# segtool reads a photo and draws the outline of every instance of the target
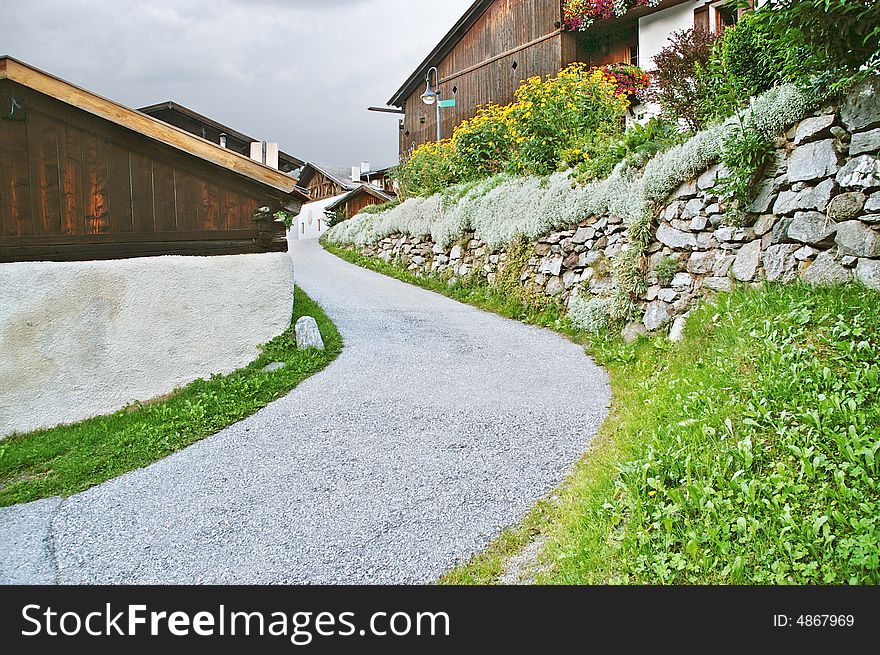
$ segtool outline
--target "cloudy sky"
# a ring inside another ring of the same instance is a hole
[[[279,143],[281,149],[305,159],[347,165],[366,160],[377,166],[397,162],[397,116],[366,112],[368,105],[383,105],[471,4],[470,0],[22,0],[5,7],[0,25],[0,54],[7,54],[92,91],[134,108],[171,99],[254,137]]]

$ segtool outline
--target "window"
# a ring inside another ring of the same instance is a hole
[[[695,10],[694,19],[694,25],[696,29],[702,29],[707,32],[710,30],[709,7],[710,6],[706,5]]]
[[[633,66],[639,66],[639,49],[638,44],[630,48],[630,64]]]

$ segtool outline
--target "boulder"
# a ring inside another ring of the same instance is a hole
[[[757,270],[761,260],[761,249],[762,245],[760,240],[744,245],[740,250],[735,259],[732,269],[733,276],[738,280],[742,282],[748,282],[753,280],[757,274]]]
[[[715,231],[714,236],[720,242],[740,243],[753,240],[756,234],[752,228],[722,227]]]
[[[796,147],[792,152],[789,159],[787,177],[792,182],[810,182],[834,175],[839,169],[837,152],[834,138],[809,143]]]
[[[564,292],[565,286],[561,277],[553,276],[547,282],[545,288],[545,294],[548,296],[554,296],[559,295]]]
[[[680,185],[670,196],[673,199],[680,199],[694,197],[697,193],[698,189],[696,180],[690,180]]]
[[[697,244],[695,235],[691,233],[687,233],[672,227],[666,223],[662,223],[658,229],[656,236],[657,240],[669,247],[675,249],[686,249],[684,248],[694,249]]]
[[[684,332],[689,314],[689,312],[675,319],[669,333],[669,340],[675,343],[681,342],[684,338]]]
[[[835,117],[833,114],[823,115],[823,116],[807,118],[799,123],[796,130],[794,140],[795,144],[798,145],[826,137],[830,135],[830,128],[834,125]]]
[[[703,280],[703,286],[713,291],[726,292],[731,292],[733,288],[733,281],[728,277],[708,277]]]
[[[596,230],[592,228],[588,227],[583,227],[578,229],[572,239],[573,243],[578,245],[583,244],[593,239],[596,234]]]
[[[796,244],[778,244],[768,248],[763,257],[763,262],[766,279],[771,282],[786,281],[790,281],[797,266],[797,261],[794,255],[798,248]]]
[[[295,326],[295,332],[297,348],[303,350],[312,348],[324,351],[325,347],[317,322],[313,317],[307,316],[303,316],[297,322]]]
[[[564,258],[560,255],[547,255],[540,263],[539,268],[539,272],[551,275],[552,276],[559,276],[562,270]]]
[[[870,155],[861,155],[849,161],[845,165],[837,174],[836,179],[838,184],[844,188],[871,188],[880,187],[880,159]]]
[[[834,242],[837,225],[827,219],[826,215],[816,212],[798,212],[788,226],[787,235],[790,240],[819,247],[830,247]]]
[[[862,192],[850,192],[836,196],[830,203],[827,210],[827,218],[836,222],[841,222],[850,220],[857,217],[865,206],[867,198]]]
[[[681,272],[676,274],[671,282],[670,286],[675,290],[679,292],[689,291],[693,286],[693,276],[685,272]]]
[[[870,196],[867,200],[865,205],[864,210],[868,212],[880,212],[880,192],[876,192]]]
[[[853,256],[873,258],[880,257],[880,234],[860,221],[855,220],[839,224],[837,229],[836,242],[842,254]]]
[[[852,273],[838,262],[831,251],[827,251],[819,254],[815,261],[802,275],[803,280],[811,284],[819,286],[830,286],[848,283],[852,278]]]
[[[846,98],[840,111],[841,119],[845,127],[851,132],[866,130],[880,126],[880,80],[875,77],[866,80],[858,86]]]
[[[853,134],[850,146],[850,155],[854,156],[866,153],[875,154],[880,153],[880,128],[866,132]]]
[[[631,322],[623,329],[622,334],[623,339],[626,344],[630,344],[634,343],[641,337],[648,334],[648,330],[643,323]]]
[[[776,196],[775,195],[778,189],[774,179],[768,179],[761,184],[756,191],[753,199],[746,208],[746,211],[759,214],[768,211]]]
[[[697,275],[704,275],[712,272],[716,263],[716,254],[713,252],[695,252],[690,257],[687,267],[688,272]]]
[[[661,289],[657,296],[660,301],[668,303],[674,303],[678,297],[679,293],[674,289],[666,288],[668,289]]]
[[[723,167],[719,163],[709,168],[701,175],[699,177],[697,181],[697,187],[701,190],[711,189],[715,187],[719,178],[722,174]]]
[[[644,326],[649,332],[653,332],[669,322],[671,319],[669,312],[670,305],[659,300],[648,305],[644,319]]]
[[[856,278],[864,285],[872,289],[880,291],[880,260],[860,259],[856,268]]]
[[[776,222],[777,218],[774,214],[762,214],[757,220],[753,228],[756,236],[763,236],[771,231]]]

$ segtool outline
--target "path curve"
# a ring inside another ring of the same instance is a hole
[[[63,501],[53,499],[0,511],[0,581],[118,584],[237,583],[426,583],[485,547],[504,527],[517,523],[537,500],[559,484],[589,443],[606,414],[611,398],[606,376],[577,346],[549,331],[519,324],[349,264],[323,251],[316,242],[296,242],[292,248],[299,285],[326,310],[343,334],[346,347],[336,362],[254,416],[164,460]]]

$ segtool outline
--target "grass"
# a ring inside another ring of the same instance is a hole
[[[130,471],[144,467],[211,435],[253,414],[271,402],[287,394],[303,380],[325,368],[341,351],[342,339],[336,328],[320,307],[300,290],[296,288],[293,321],[305,315],[316,318],[327,350],[298,351],[292,339],[292,328],[262,347],[262,354],[247,367],[226,376],[215,376],[208,380],[197,380],[164,399],[149,403],[139,403],[108,416],[97,417],[76,424],[12,436],[0,443],[0,507],[55,496],[69,496]],[[287,366],[274,372],[263,374],[262,369],[272,362],[284,362]]]
[[[559,584],[880,584],[880,305],[877,293],[856,285],[826,289],[795,285],[765,285],[759,289],[743,288],[698,308],[689,320],[684,341],[674,345],[664,338],[644,338],[629,347],[615,337],[591,338],[573,329],[556,308],[531,309],[480,285],[447,288],[442,280],[416,277],[391,264],[363,258],[355,252],[330,247],[346,259],[504,315],[559,330],[583,344],[610,373],[614,396],[613,410],[585,455],[553,498],[540,501],[519,526],[507,530],[483,552],[439,580],[447,584],[489,584],[497,581],[511,558],[537,537],[543,542],[537,583]]]

